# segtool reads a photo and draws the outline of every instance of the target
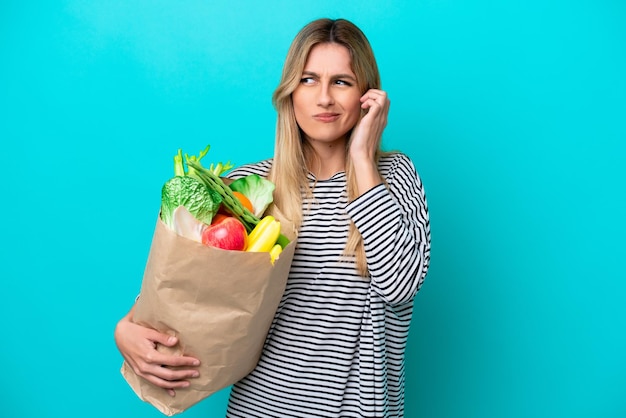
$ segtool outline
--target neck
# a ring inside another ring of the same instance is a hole
[[[320,180],[328,179],[338,172],[345,171],[345,164],[346,152],[344,140],[331,143],[313,143],[309,142],[310,147],[310,151],[307,156],[307,168]]]

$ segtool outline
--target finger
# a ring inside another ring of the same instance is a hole
[[[148,364],[152,364],[160,366],[165,366],[181,368],[182,367],[195,367],[199,366],[200,362],[197,358],[189,356],[185,356],[173,355],[161,353],[157,350],[153,350],[146,354],[145,361]]]
[[[361,102],[364,102],[368,100],[375,100],[373,101],[382,100],[383,103],[387,96],[385,91],[374,89],[370,89],[360,98]]]
[[[178,342],[177,337],[159,332],[153,329],[147,329],[146,332],[147,332],[146,337],[150,340],[169,347],[175,346]]]
[[[361,108],[365,110],[370,109],[375,107],[383,110],[388,109],[389,105],[388,99],[384,96],[368,95],[366,98],[365,95],[362,99]]]
[[[161,378],[158,376],[151,374],[140,374],[140,376],[150,383],[158,387],[169,390],[180,389],[186,388],[190,386],[190,382],[187,380],[179,380],[173,381]]]
[[[200,365],[200,360],[194,357],[188,356],[172,356],[167,363],[162,363],[169,366],[178,367],[196,367]]]
[[[178,382],[183,382],[190,379],[197,378],[199,374],[198,370],[190,369],[173,369],[168,367],[155,365],[150,368],[149,373],[162,380],[174,384]]]
[[[189,380],[199,377],[199,372],[196,370],[177,370],[157,365],[144,365],[135,370],[135,373],[156,386],[166,389],[172,389],[188,387],[190,384]]]

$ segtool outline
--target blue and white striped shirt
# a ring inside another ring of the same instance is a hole
[[[312,417],[402,417],[404,408],[405,352],[415,295],[420,288],[428,269],[430,260],[430,224],[423,185],[410,159],[400,152],[382,156],[379,167],[386,183],[376,186],[350,203],[347,198],[345,173],[341,172],[326,180],[317,180],[309,173],[310,185],[313,189],[313,199],[305,199],[303,219],[286,288],[269,332],[259,363],[249,375],[233,386],[227,412],[229,418]],[[354,262],[342,256],[346,242],[350,219],[354,222],[363,237],[370,277],[364,278],[357,273]],[[227,175],[234,178],[253,173],[266,177],[271,167],[271,159],[259,163],[242,166]]]

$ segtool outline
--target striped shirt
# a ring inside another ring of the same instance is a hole
[[[305,199],[303,221],[299,231],[295,253],[285,291],[268,334],[262,355],[256,368],[232,388],[227,414],[230,418],[311,417],[402,417],[404,408],[405,350],[413,308],[413,300],[426,275],[430,259],[430,227],[424,189],[411,160],[405,154],[393,153],[382,158],[378,166],[388,185],[378,185],[351,202],[347,198],[345,172],[340,172],[327,180],[317,180],[309,174],[314,199]],[[351,219],[363,236],[370,277],[358,276],[353,260],[342,258]],[[228,176],[235,178],[254,173],[266,177],[271,167],[271,159],[259,163],[246,165],[231,172]]]

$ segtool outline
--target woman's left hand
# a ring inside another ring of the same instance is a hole
[[[349,154],[356,174],[358,193],[359,196],[383,181],[378,173],[377,162],[375,159],[376,151],[379,149],[383,131],[386,127],[388,114],[390,105],[386,92],[376,89],[369,89],[361,98],[361,107],[366,113],[355,126],[352,133],[349,150]]]
[[[353,130],[349,152],[353,162],[368,161],[373,163],[375,152],[379,147],[383,131],[387,124],[387,120],[390,104],[390,102],[385,91],[374,89],[369,89],[361,98],[361,107],[366,113],[360,120]]]

